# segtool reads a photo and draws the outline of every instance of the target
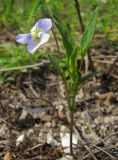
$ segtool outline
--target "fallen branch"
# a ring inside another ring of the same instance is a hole
[[[18,70],[26,69],[33,68],[43,66],[45,64],[49,64],[49,61],[45,61],[47,60],[40,62],[41,63],[36,63],[31,65],[21,66],[17,67],[7,68],[0,69],[0,72],[4,72]]]

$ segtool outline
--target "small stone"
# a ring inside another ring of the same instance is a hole
[[[27,112],[24,110],[23,110],[19,118],[19,120],[25,120],[28,114],[28,112]]]
[[[52,118],[50,115],[43,115],[41,118],[42,121],[47,122],[51,122]]]
[[[95,125],[98,125],[100,123],[97,118],[94,120]]]
[[[58,117],[61,119],[65,119],[66,116],[63,111],[58,111]]]
[[[29,114],[33,116],[34,119],[38,119],[42,117],[44,115],[45,115],[48,109],[47,108],[42,106],[37,106],[39,107],[29,107],[24,109],[25,111],[29,113]]]
[[[65,154],[69,154],[70,152],[70,147],[66,147],[68,148],[64,148],[64,152]]]
[[[0,137],[6,138],[9,134],[9,130],[7,126],[5,125],[7,124],[2,124],[4,125],[0,126]]]
[[[21,142],[22,143],[24,141],[25,137],[25,135],[23,134],[19,136],[16,141],[16,146],[19,146]]]
[[[79,91],[78,96],[77,94],[77,99],[82,99],[84,97],[84,93],[82,87]]]
[[[52,130],[48,130],[50,131],[47,133],[47,142],[48,144],[52,144],[53,146],[53,141],[54,143],[53,139],[54,141],[53,134]]]
[[[46,122],[45,125],[46,128],[50,128],[52,124],[51,122]]]
[[[70,133],[68,132],[68,128],[64,126],[61,126],[61,130],[60,128],[61,132],[60,130],[60,135],[62,147],[65,147],[63,148],[68,147],[70,146]],[[74,133],[73,135],[73,147],[76,147],[78,143],[78,138]]]
[[[74,160],[72,156],[69,155],[65,155],[65,156],[57,160]]]
[[[27,133],[27,137],[29,137],[29,138],[33,136],[34,134],[34,130],[33,129],[29,129]]]
[[[60,119],[64,119],[66,116],[64,112],[64,106],[62,105],[58,105],[58,116]]]

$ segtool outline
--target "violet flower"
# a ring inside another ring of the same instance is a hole
[[[34,25],[30,31],[30,33],[26,34],[18,34],[16,37],[16,42],[23,44],[27,44],[27,49],[30,53],[34,53],[40,46],[44,44],[48,41],[50,36],[47,32],[52,28],[52,20],[48,18],[43,18],[45,19],[39,19],[35,25]]]

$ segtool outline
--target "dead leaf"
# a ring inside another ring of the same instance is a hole
[[[4,156],[4,160],[12,160],[12,156],[11,152],[7,152]]]

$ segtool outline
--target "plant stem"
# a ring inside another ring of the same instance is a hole
[[[65,74],[62,72],[61,77],[64,83],[66,92],[66,96],[69,107],[70,107],[69,97],[69,93],[68,86],[66,80]],[[53,29],[52,30],[52,31],[56,44],[58,52],[58,56],[61,62],[62,62],[61,52],[59,46],[57,37]]]
[[[80,6],[78,0],[74,0],[75,6],[78,16],[79,21],[80,23],[81,31],[83,34],[84,30],[84,26],[83,21],[81,15]]]
[[[70,97],[70,93],[68,85],[66,79],[65,73],[63,71],[61,74],[61,77],[63,81],[65,87],[66,93],[66,97],[68,105],[68,107],[70,114],[70,152],[73,157],[73,144],[72,146],[73,142],[73,123],[74,125],[73,117],[73,111],[75,103],[75,94],[74,92],[72,97]],[[57,47],[59,59],[62,61],[61,53],[60,50],[57,38],[55,33],[53,29],[52,28],[52,32],[54,36]]]
[[[53,29],[52,27],[52,32],[55,40],[58,52],[59,59],[62,61],[61,53],[58,42],[57,37],[54,30]]]
[[[73,118],[73,112],[74,111],[70,110],[70,152],[73,157],[73,123],[74,125]]]
[[[75,5],[75,9],[76,9],[79,21],[81,29],[81,31],[83,34],[85,30],[82,18],[81,14],[80,5],[78,0],[74,0]],[[88,67],[90,64],[90,68],[93,72],[94,70],[94,68],[92,60],[91,59],[90,52],[89,50],[86,56],[85,62],[86,64],[85,69],[86,67],[86,73],[88,69]],[[89,64],[88,63],[89,61]]]
[[[71,103],[70,101],[69,105],[70,117],[70,152],[73,157],[73,130],[74,120],[73,116],[75,105],[75,100],[76,92],[75,90],[72,94],[74,95],[71,97],[70,98]]]

